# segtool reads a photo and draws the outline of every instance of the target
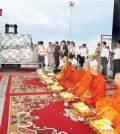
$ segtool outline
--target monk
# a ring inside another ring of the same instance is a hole
[[[73,88],[78,82],[78,80],[79,82],[82,76],[82,74],[81,70],[78,69],[76,64],[73,64],[72,67],[72,73],[70,77],[68,77],[70,78],[65,81],[64,80],[64,84],[63,82],[62,85],[64,88],[65,89],[69,91],[69,87],[70,89]]]
[[[91,76],[92,74],[92,79],[89,86],[89,90],[88,88],[85,92],[80,98],[81,101],[86,103],[88,105],[94,105],[98,99],[105,97],[106,91],[106,86],[104,77],[99,73],[99,69],[98,66],[92,66],[90,70]]]
[[[116,133],[120,134],[120,113],[118,113],[115,117],[113,121],[113,126],[115,127]]]
[[[72,65],[71,61],[68,61],[67,66],[67,68],[63,75],[59,80],[58,78],[58,82],[61,84],[66,82],[64,81],[67,81],[71,76],[72,72],[72,68],[71,63]]]
[[[91,81],[92,75],[91,77],[90,70],[90,63],[89,62],[85,62],[83,65],[83,68],[84,72],[80,81],[76,84],[74,88],[70,89],[69,88],[69,92],[73,93],[79,96],[81,96],[89,87],[89,85]]]
[[[120,132],[120,73],[119,73],[115,75],[115,79],[114,82],[117,88],[114,94],[111,98],[103,98],[97,101],[96,103],[96,107],[97,117],[102,118],[106,118],[110,120],[112,122],[116,129],[116,132],[117,130],[119,134]]]
[[[67,65],[68,61],[68,59],[69,58],[65,57],[63,59],[63,67],[62,67],[60,72],[56,74],[56,79],[60,79],[63,75],[67,69],[68,65],[67,67],[68,63]]]

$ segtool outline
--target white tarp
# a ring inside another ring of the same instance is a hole
[[[0,34],[0,62],[3,63],[7,62],[8,63],[12,63],[10,62],[17,63],[37,63],[38,58],[37,57],[35,50],[35,49],[32,43],[32,39],[30,35],[26,35],[10,34]]]

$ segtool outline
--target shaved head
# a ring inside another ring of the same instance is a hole
[[[120,86],[120,73],[118,73],[115,75],[115,79],[114,80],[115,84]]]
[[[92,66],[90,70],[91,75],[97,75],[99,73],[99,69],[98,66],[94,65],[96,66]]]
[[[71,61],[66,62],[69,63],[67,64],[71,66],[72,64],[72,62]]]
[[[75,71],[77,69],[77,65],[75,64],[73,64],[72,67],[72,71]]]
[[[90,63],[89,62],[85,62],[83,65],[83,70],[86,71],[90,70]]]
[[[67,59],[69,58],[65,57],[63,58],[63,62],[65,62],[69,60]]]
[[[77,65],[75,64],[73,64],[72,67],[77,69]]]
[[[84,66],[88,66],[86,67],[90,68],[90,63],[89,62],[85,62],[83,65]]]
[[[96,72],[99,72],[99,70],[98,66],[94,65],[96,66],[92,66],[90,70],[92,70]]]

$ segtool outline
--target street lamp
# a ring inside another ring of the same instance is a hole
[[[69,1],[68,3],[70,8],[70,28],[69,39],[71,42],[71,38],[72,26],[72,8],[73,8],[75,3],[73,1]]]

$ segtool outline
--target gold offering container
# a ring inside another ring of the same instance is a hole
[[[61,92],[63,93],[59,93],[60,99],[61,97],[63,101],[66,102],[70,102],[74,101],[74,97],[75,98],[73,94],[71,93],[65,92]]]
[[[57,93],[57,94],[61,92],[63,89],[63,87],[59,85],[55,85],[55,84],[51,86],[50,87],[53,93]]]
[[[82,102],[80,102],[72,104],[72,107],[80,116],[85,117],[92,116],[94,114],[92,110],[86,105]]]
[[[96,134],[118,134],[115,132],[115,129],[109,124],[106,121],[104,121],[104,119],[100,119],[100,120],[91,120],[91,121],[89,121],[89,126]],[[96,122],[98,122],[97,124]],[[105,127],[107,127],[105,128]],[[101,121],[101,122],[100,121]],[[100,123],[99,122],[100,122]]]

